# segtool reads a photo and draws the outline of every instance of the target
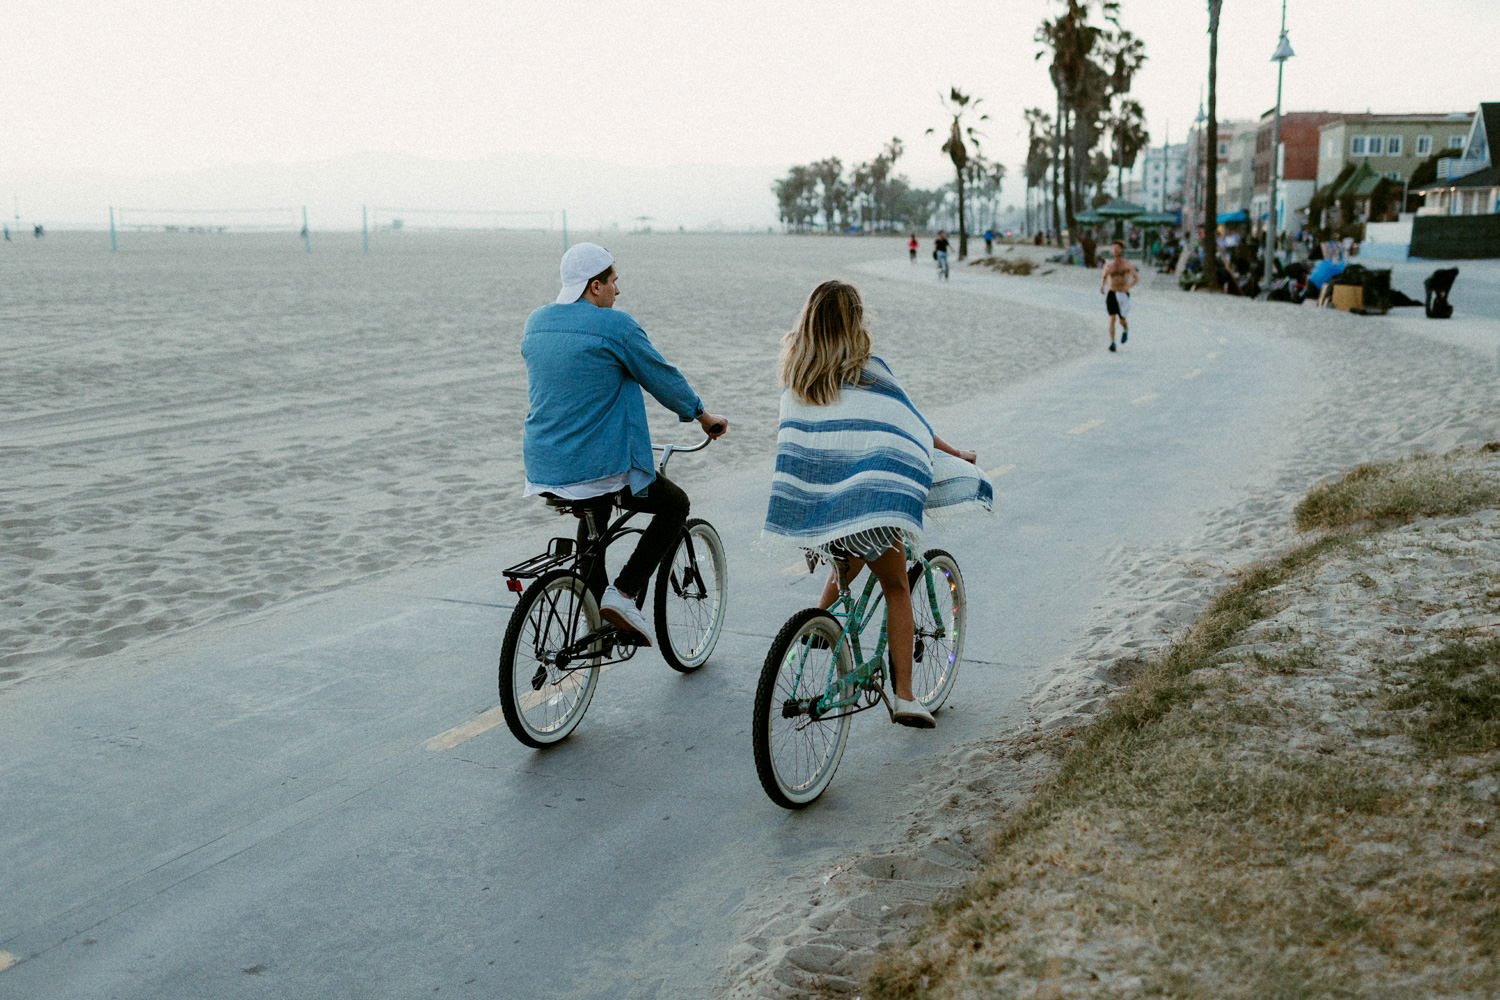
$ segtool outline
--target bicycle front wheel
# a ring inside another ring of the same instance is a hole
[[[754,760],[761,785],[772,801],[785,808],[803,808],[819,797],[830,782],[843,753],[852,719],[848,709],[837,709],[832,717],[820,716],[817,701],[828,693],[835,680],[853,669],[847,641],[841,642],[841,624],[827,612],[813,607],[797,613],[781,628],[766,657],[757,687],[752,727]]]
[[[727,604],[728,568],[721,539],[711,524],[701,519],[689,519],[677,544],[662,564],[657,575],[654,599],[656,635],[661,654],[668,664],[678,671],[690,672],[702,665],[713,651],[722,626]]]
[[[916,699],[932,713],[940,709],[951,692],[961,660],[967,618],[964,581],[954,556],[941,549],[930,549],[908,569],[914,625],[914,641],[912,687]]]
[[[578,725],[594,694],[600,671],[598,653],[590,659],[580,655],[577,642],[602,626],[596,601],[581,577],[565,569],[542,575],[525,590],[512,614],[503,641],[499,667],[499,693],[505,720],[513,735],[524,745],[540,748],[563,740]]]

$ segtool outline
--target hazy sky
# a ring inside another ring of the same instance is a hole
[[[946,181],[947,166],[925,129],[945,125],[941,95],[954,85],[983,99],[985,149],[1016,173],[1024,154],[1023,108],[1053,108],[1053,94],[1033,36],[1037,24],[1058,9],[1056,0],[869,0],[835,3],[818,0],[621,0],[609,4],[562,0],[239,0],[6,0],[0,12],[6,43],[0,56],[0,186],[30,176],[87,171],[133,176],[245,164],[319,161],[353,153],[402,152],[445,161],[541,152],[647,167],[689,162],[785,167],[833,155],[849,166],[874,156],[893,135],[907,144],[899,169],[921,187]],[[1284,109],[1465,112],[1500,94],[1500,3],[1493,0],[1290,0],[1285,18],[1296,57],[1285,66]],[[1149,60],[1133,91],[1147,109],[1153,142],[1182,139],[1198,107],[1209,55],[1205,0],[1124,0],[1121,22],[1144,40]],[[1257,116],[1274,104],[1280,0],[1225,0],[1219,44],[1220,119]]]

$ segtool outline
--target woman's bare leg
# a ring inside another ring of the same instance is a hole
[[[893,546],[868,565],[880,582],[886,606],[886,633],[890,657],[893,689],[896,697],[905,700],[914,700],[911,684],[914,628],[904,549]]]

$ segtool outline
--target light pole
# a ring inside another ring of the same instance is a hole
[[[1200,95],[1200,104],[1194,122],[1192,153],[1194,158],[1192,216],[1196,216],[1196,223],[1207,231],[1206,216],[1208,207],[1200,203],[1205,193],[1204,188],[1200,181],[1204,166],[1204,158],[1203,149],[1205,141],[1202,127],[1207,120]],[[1188,234],[1189,243],[1196,234],[1197,225],[1193,227]]]
[[[1268,289],[1274,277],[1274,258],[1277,239],[1278,215],[1277,210],[1280,133],[1280,117],[1282,90],[1282,77],[1285,61],[1295,55],[1288,41],[1285,23],[1286,0],[1282,2],[1282,20],[1279,41],[1271,60],[1278,65],[1278,78],[1276,102],[1274,112],[1269,185],[1270,198],[1268,212],[1267,244],[1265,257],[1264,284]]]

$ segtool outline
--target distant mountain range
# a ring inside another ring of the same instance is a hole
[[[444,162],[410,155],[373,153],[299,164],[250,164],[149,176],[85,174],[35,176],[10,179],[15,209],[26,227],[38,222],[53,228],[106,228],[110,206],[138,209],[220,210],[306,207],[312,230],[359,230],[362,207],[407,210],[567,211],[568,227],[579,231],[651,228],[657,230],[763,231],[778,224],[771,183],[788,169],[783,165],[686,164],[672,167],[645,168],[543,155],[507,155],[460,162]]]

